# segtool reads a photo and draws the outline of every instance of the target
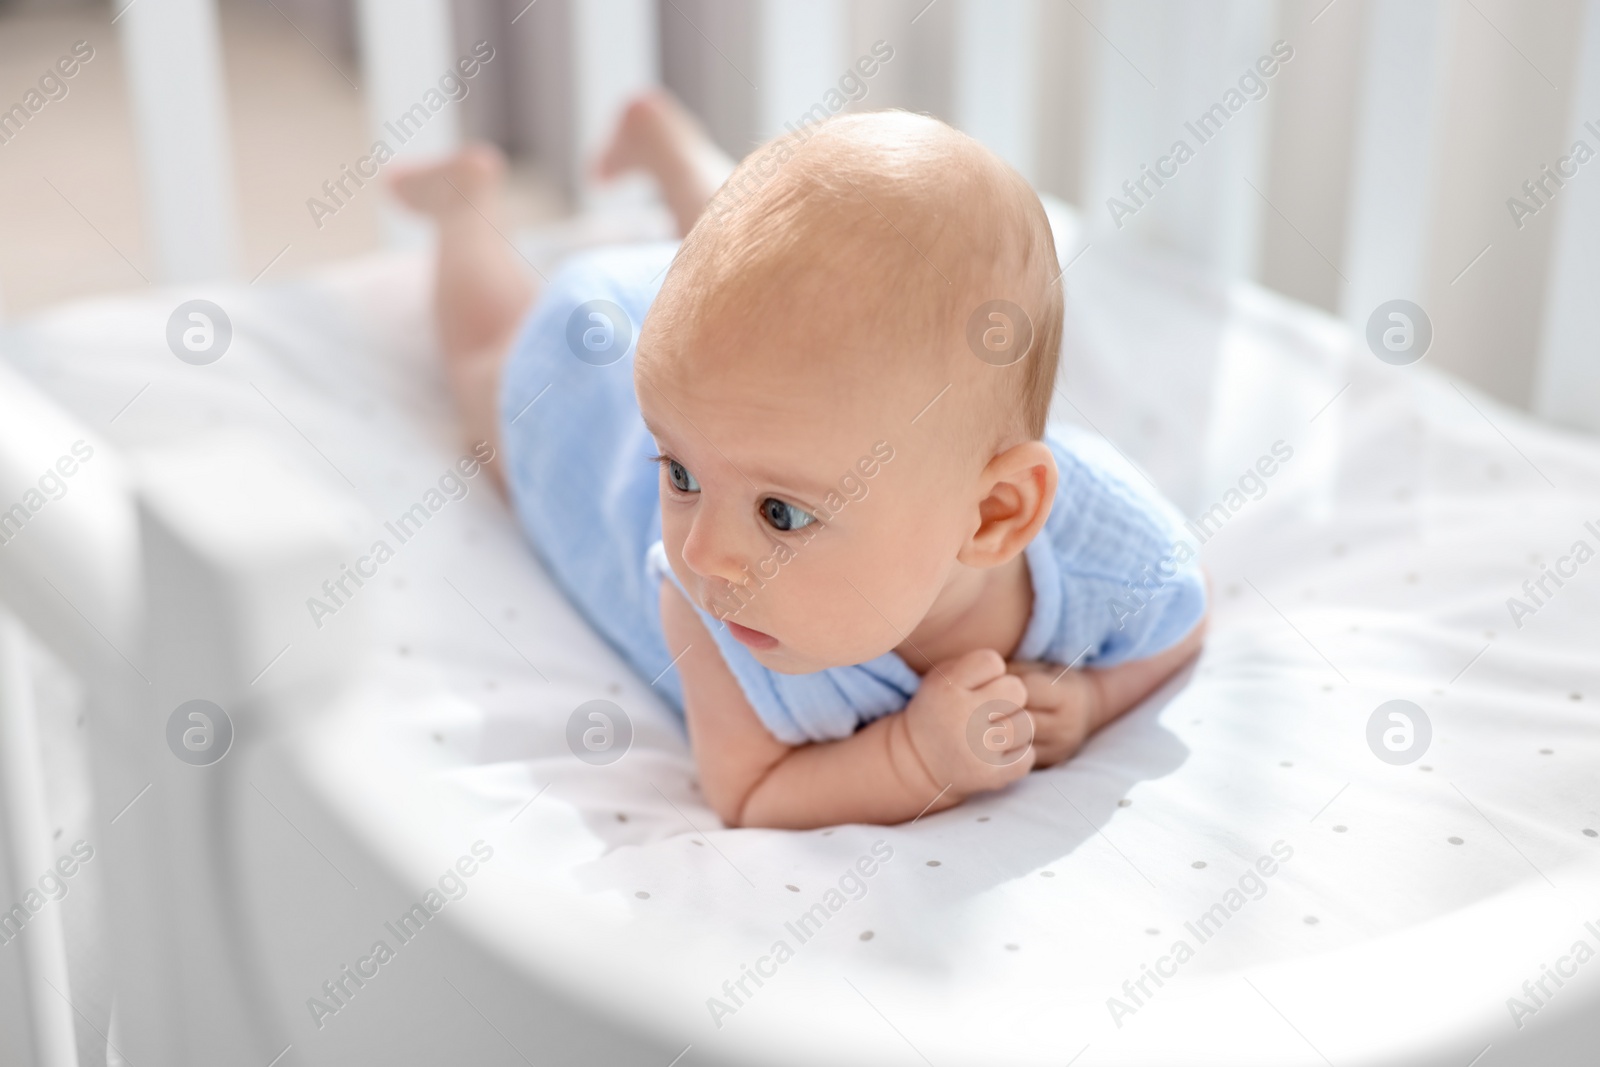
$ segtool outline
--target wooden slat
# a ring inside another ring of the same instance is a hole
[[[1195,261],[1231,275],[1255,276],[1264,193],[1264,161],[1272,95],[1246,103],[1202,139],[1188,128],[1205,110],[1221,102],[1243,72],[1269,51],[1273,38],[1273,7],[1261,0],[1230,0],[1212,5],[1135,0],[1102,5],[1093,15],[1095,73],[1085,212],[1093,231],[1103,239],[1131,235],[1175,250]],[[1146,178],[1146,194],[1129,193],[1123,183],[1138,183],[1145,166],[1154,167],[1182,139],[1195,154],[1159,187]],[[1136,210],[1112,219],[1112,197]]]
[[[995,151],[1030,181],[1036,180],[1037,82],[1036,46],[1040,23],[1038,0],[960,0],[957,10],[955,40],[954,122],[957,126]]]
[[[757,24],[757,70],[748,74],[758,85],[757,135],[762,141],[801,123],[801,117],[816,107],[830,90],[837,92],[837,84],[850,60],[846,55],[849,30],[849,13],[843,0],[762,0]]]
[[[1346,279],[1340,311],[1355,330],[1364,331],[1367,318],[1378,305],[1393,298],[1421,300],[1425,286],[1427,233],[1437,132],[1441,115],[1450,12],[1440,0],[1369,0],[1364,48],[1366,52],[1355,132],[1344,272]]]
[[[360,0],[359,24],[365,96],[371,137],[387,144],[397,159],[426,159],[442,156],[459,146],[461,122],[457,104],[447,103],[436,112],[414,112],[430,89],[438,92],[438,81],[456,61],[448,0]],[[418,220],[386,206],[380,210],[391,243],[405,245],[422,244],[431,230]]]
[[[448,104],[414,128],[410,124],[403,129],[404,140],[394,132],[396,122],[420,103],[428,89],[437,90],[439,79],[456,61],[448,0],[360,0],[360,24],[364,86],[372,136],[386,141],[395,151],[397,158],[424,158],[449,152],[459,144],[460,119],[458,109]]]
[[[27,646],[19,623],[0,607],[0,908],[8,908],[39,888],[36,882],[57,859],[52,850]],[[59,903],[52,900],[29,918],[25,926],[0,947],[0,986],[9,996],[0,1010],[0,1061],[42,1067],[77,1067],[73,1012],[64,997],[69,994],[67,957]]]
[[[1537,414],[1571,426],[1600,432],[1600,159],[1589,159],[1577,179],[1560,190],[1558,223],[1547,286],[1540,358],[1536,372],[1534,406]],[[1571,98],[1569,132],[1562,154],[1567,156],[1575,142],[1582,140],[1592,153],[1600,152],[1600,0],[1587,0],[1578,58],[1577,81]]]
[[[567,85],[573,116],[565,170],[571,187],[585,193],[588,167],[614,131],[622,109],[631,97],[660,81],[657,11],[653,0],[573,0],[568,51],[571,65]]]
[[[197,281],[231,275],[235,269],[236,227],[231,156],[219,37],[213,0],[165,0],[146,2],[121,0],[115,21],[120,31],[139,152],[147,213],[162,280]]]

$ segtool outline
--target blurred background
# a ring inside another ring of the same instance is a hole
[[[1600,361],[1595,332],[1600,166],[1572,156],[1576,140],[1600,149],[1600,97],[1595,4],[1573,0],[1219,0],[1202,3],[1096,0],[392,0],[415,8],[423,48],[442,9],[452,43],[440,69],[483,39],[496,55],[417,151],[444,149],[458,136],[494,139],[514,160],[512,224],[522,226],[564,218],[594,201],[585,167],[628,91],[664,83],[696,111],[726,150],[737,157],[827,99],[858,60],[883,41],[893,57],[834,97],[846,108],[904,107],[941,116],[993,145],[1038,186],[1080,208],[1093,244],[1135,240],[1333,312],[1360,328],[1376,305],[1397,296],[1420,302],[1434,322],[1432,360],[1508,402],[1570,425],[1600,430]],[[0,300],[9,318],[73,297],[137,288],[223,262],[234,277],[281,279],[313,265],[377,250],[399,233],[379,195],[361,195],[317,226],[307,199],[366,151],[382,121],[404,109],[406,94],[363,61],[365,52],[405,51],[392,19],[365,18],[358,0],[218,0],[124,0],[12,0],[0,4],[0,109],[13,107],[81,39],[95,54],[0,150]],[[219,46],[220,115],[197,109],[192,139],[172,115],[158,137],[163,94],[193,95],[129,64],[128,43],[194,13]],[[151,220],[174,215],[150,189],[166,175],[223,188],[218,204],[189,189],[190,227],[228,230],[189,258],[159,246]],[[1204,144],[1184,126],[1220,102],[1276,40],[1289,54],[1228,119]],[[1163,185],[1123,190],[1182,138],[1198,151]]]

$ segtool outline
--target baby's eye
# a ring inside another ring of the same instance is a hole
[[[695,493],[700,491],[700,486],[692,474],[681,464],[675,460],[667,460],[667,474],[670,482],[679,492],[688,493]]]
[[[808,526],[816,521],[815,517],[803,510],[777,498],[767,497],[761,502],[760,509],[765,520],[774,528],[780,531],[792,531]]]

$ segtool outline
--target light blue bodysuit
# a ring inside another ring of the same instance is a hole
[[[504,468],[515,513],[553,579],[606,639],[681,712],[684,694],[659,618],[660,580],[673,580],[661,544],[661,516],[654,442],[640,418],[632,381],[633,345],[677,246],[667,243],[609,248],[575,257],[549,282],[514,345],[503,375],[499,409]],[[1060,469],[1059,488],[1045,528],[1025,550],[1034,593],[1032,616],[1013,658],[1101,668],[1152,656],[1181,641],[1204,615],[1207,592],[1197,562],[1175,549],[1180,524],[1168,504],[1077,455],[1052,431],[1046,438]],[[714,616],[702,611],[702,619],[756,714],[776,738],[791,745],[842,738],[878,717],[903,709],[919,685],[920,677],[892,650],[868,662],[801,675],[783,675],[763,667]]]

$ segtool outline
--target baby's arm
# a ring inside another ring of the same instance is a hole
[[[1027,695],[1023,681],[1006,672],[1003,659],[994,651],[970,652],[931,671],[904,712],[886,715],[842,740],[791,747],[773,737],[755,714],[695,610],[671,582],[662,581],[661,616],[669,648],[685,650],[676,665],[683,682],[686,719],[705,797],[726,825],[800,829],[854,822],[894,824],[952,806],[974,793],[1000,787],[1024,775],[1034,765],[1032,752],[1021,752],[1010,766],[992,766],[966,748],[966,727],[973,708],[992,699],[1023,705]]]
[[[1049,767],[1073,755],[1091,734],[1137,705],[1198,653],[1203,643],[1207,620],[1203,618],[1181,642],[1155,655],[1104,669],[1067,670],[1055,664],[1012,662],[1007,668],[1024,681],[1029,694],[1025,705],[1033,718],[1037,768]]]

